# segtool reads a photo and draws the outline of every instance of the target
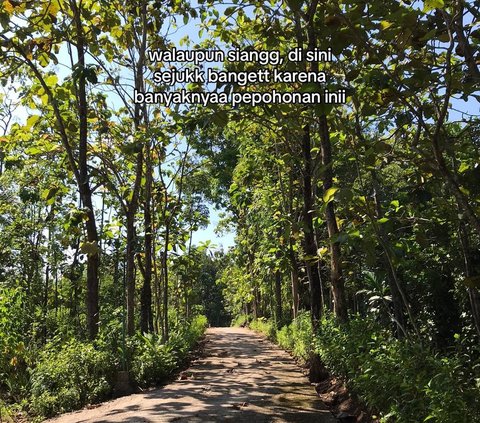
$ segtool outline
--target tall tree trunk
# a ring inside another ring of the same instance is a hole
[[[255,280],[253,268],[255,254],[249,251],[248,255],[247,272],[250,278],[250,283],[252,284],[253,288],[253,293],[252,308],[253,318],[256,319],[259,317],[259,312],[258,307],[259,309],[258,296],[258,291],[257,284]]]
[[[396,273],[396,269],[391,267],[386,256],[388,252],[384,251],[382,258],[383,267],[387,270],[387,279],[392,299],[396,329],[396,336],[399,338],[403,338],[406,334],[405,318],[402,297],[400,290],[403,288],[396,285],[401,283]],[[376,172],[371,171],[374,191],[373,196],[376,212],[376,216],[377,220],[382,218],[384,216],[382,206],[383,193]],[[382,225],[379,225],[378,230],[378,236],[383,240],[382,245],[388,245],[387,235]]]
[[[44,288],[43,309],[43,343],[46,343],[47,338],[48,334],[47,324],[48,310],[48,292],[50,288],[50,266],[47,262],[47,264],[45,268],[45,284]]]
[[[169,299],[168,295],[169,291],[168,282],[168,256],[167,251],[169,242],[170,228],[169,224],[167,224],[165,235],[165,248],[163,254],[163,280],[164,284],[163,301],[163,309],[164,331],[163,335],[164,341],[168,341],[169,337],[168,305]]]
[[[275,273],[275,318],[277,327],[280,328],[282,324],[283,319],[282,312],[283,307],[282,302],[282,274],[280,270],[281,269],[277,269]],[[281,259],[280,251],[277,251],[276,256],[277,265],[278,267]],[[279,240],[283,232],[281,227],[278,227],[277,234]]]
[[[98,294],[100,257],[98,243],[98,234],[92,200],[92,193],[90,185],[87,161],[88,133],[86,86],[85,65],[85,51],[86,47],[84,29],[82,22],[81,2],[77,5],[76,0],[70,0],[69,5],[73,15],[73,23],[75,27],[76,35],[75,41],[68,44],[69,49],[74,45],[76,49],[78,60],[76,66],[78,71],[78,81],[75,92],[77,103],[77,111],[79,118],[79,135],[78,140],[72,140],[67,132],[66,125],[56,98],[36,65],[32,60],[28,52],[13,40],[8,40],[5,36],[1,37],[10,43],[14,50],[19,54],[35,76],[47,95],[55,116],[59,135],[63,146],[65,150],[70,168],[74,174],[77,185],[87,216],[85,227],[87,234],[87,241],[89,248],[89,252],[87,260],[87,289],[86,297],[87,319],[87,330],[90,339],[94,339],[98,332],[99,313]],[[76,159],[73,145],[78,146],[78,160]]]
[[[303,199],[304,207],[303,211],[304,231],[304,251],[307,258],[305,262],[309,284],[310,292],[311,314],[313,332],[318,333],[320,326],[320,322],[322,311],[321,284],[316,257],[318,255],[313,224],[313,210],[314,210],[312,185],[313,173],[311,150],[310,128],[307,124],[304,128],[302,144],[302,149],[304,166],[303,173]],[[312,382],[318,382],[324,379],[327,374],[318,354],[312,353],[309,359],[310,368],[309,379]]]
[[[136,161],[135,179],[132,197],[127,207],[126,219],[127,221],[127,272],[126,276],[127,294],[127,334],[131,336],[135,331],[135,323],[134,314],[135,302],[134,298],[135,292],[135,239],[136,241],[135,224],[136,214],[138,209],[143,170],[143,146],[139,146]],[[143,91],[144,87],[144,80],[145,58],[147,43],[146,1],[141,2],[142,35],[135,39],[139,40],[136,46],[138,53],[138,58],[135,64],[135,87],[137,91]],[[146,120],[146,114],[145,105],[135,103],[133,120],[135,133],[140,130],[142,121]]]
[[[275,273],[275,303],[276,307],[275,309],[276,317],[275,315],[276,323],[277,327],[280,328],[282,324],[283,319],[282,312],[282,304],[281,285],[282,275],[279,269]]]
[[[329,290],[329,288],[326,284],[328,277],[326,270],[326,264],[323,258],[319,257],[317,264],[317,270],[319,274],[320,281],[321,297],[321,302],[322,310],[332,305],[326,300],[326,294]],[[320,228],[315,228],[315,240],[318,249],[322,240]],[[317,201],[318,197],[314,189],[314,201]]]
[[[135,307],[135,265],[134,261],[135,255],[135,250],[134,246],[135,238],[134,215],[130,210],[127,214],[127,220],[126,224],[127,228],[126,239],[126,281],[125,279],[126,289],[127,321],[126,330],[128,335],[131,336],[135,333],[135,321],[134,317]]]
[[[294,320],[298,316],[299,306],[299,286],[298,265],[292,243],[294,241],[290,238],[289,252],[289,256],[291,272],[291,278],[292,300],[292,313]]]
[[[341,267],[341,255],[340,244],[335,239],[339,233],[333,201],[330,201],[326,206],[325,215],[330,245],[331,267],[331,281],[334,305],[334,312],[339,321],[344,322],[348,320],[344,283]],[[322,160],[323,171],[322,180],[324,193],[333,187],[333,164],[331,147],[331,143],[326,115],[322,115],[319,119],[320,131],[320,140]]]
[[[98,297],[100,256],[99,254],[98,235],[92,197],[92,191],[90,185],[87,159],[88,141],[87,101],[85,67],[85,40],[80,8],[81,4],[77,6],[76,1],[71,1],[71,6],[74,16],[74,20],[77,34],[76,41],[76,48],[78,59],[77,65],[79,70],[77,93],[77,106],[79,118],[79,158],[78,162],[79,182],[79,189],[82,202],[87,213],[86,228],[89,249],[87,261],[87,295],[86,299],[87,317],[87,330],[90,339],[94,339],[98,333],[99,313],[99,301]]]
[[[303,218],[305,230],[304,237],[304,248],[306,257],[305,264],[309,282],[310,292],[311,314],[314,331],[318,329],[322,311],[321,302],[321,284],[316,264],[317,248],[315,241],[313,222],[313,208],[314,210],[312,187],[312,165],[311,148],[310,129],[307,124],[304,129],[302,144],[302,149],[304,165],[303,174],[303,200],[304,205]]]
[[[144,214],[145,240],[145,266],[144,281],[141,294],[141,319],[140,324],[142,332],[149,332],[153,331],[152,298],[151,282],[152,278],[152,229],[151,202],[152,180],[152,169],[150,151],[150,146],[146,145],[146,182],[145,191]]]

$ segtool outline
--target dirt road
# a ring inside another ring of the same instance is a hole
[[[48,421],[52,423],[163,422],[186,422],[191,423],[202,422],[271,422],[332,423],[336,421],[317,396],[313,388],[289,355],[261,336],[247,329],[239,328],[210,328],[207,332],[207,341],[203,357],[194,362],[188,370],[182,373],[181,379],[162,388],[117,399],[103,404],[96,408],[70,413]]]

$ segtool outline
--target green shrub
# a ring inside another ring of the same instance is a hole
[[[28,365],[32,362],[34,355],[34,346],[31,346],[30,350],[25,346],[26,336],[25,330],[27,318],[25,309],[23,305],[25,299],[25,295],[20,288],[9,288],[0,286],[0,392],[5,391],[8,393],[6,397],[9,402],[18,401],[26,395],[28,395],[29,385]]]
[[[290,325],[292,337],[292,341],[291,342],[292,346],[291,350],[294,356],[298,357],[304,360],[308,360],[308,359],[314,350],[314,341],[313,330],[309,313],[301,313]]]
[[[131,372],[135,381],[139,386],[144,387],[150,386],[159,383],[165,379],[177,365],[177,360],[175,352],[171,344],[162,344],[159,336],[154,334],[149,334],[145,335],[137,334],[133,347],[135,351],[132,355],[133,357],[131,364]]]
[[[47,346],[40,356],[37,365],[31,372],[31,408],[34,413],[45,416],[50,416],[60,412],[69,411],[90,403],[98,402],[108,398],[111,394],[115,369],[115,362],[111,354],[104,351],[98,351],[92,344],[71,340],[65,344],[58,350],[52,345]]]
[[[284,326],[279,330],[278,330],[276,335],[277,341],[280,346],[286,350],[291,351],[293,350],[294,346],[293,333],[291,325],[286,325],[288,326]]]
[[[469,370],[471,363],[454,354],[448,357],[441,357],[428,348],[417,343],[397,340],[369,318],[353,317],[348,324],[340,326],[331,315],[327,314],[323,319],[320,333],[316,338],[317,350],[322,360],[329,370],[338,376],[345,378],[356,393],[360,395],[370,407],[383,411],[383,421],[394,421],[400,423],[405,423],[429,421],[439,423],[462,422],[469,423],[480,421],[479,389],[475,384],[474,377]]]
[[[323,318],[319,333],[314,337],[309,314],[303,312],[291,324],[275,331],[274,323],[263,318],[252,321],[250,327],[276,340],[280,346],[292,352],[294,356],[307,360],[312,352],[317,352],[330,372],[346,380],[349,386],[373,409],[382,411],[382,421],[402,423],[423,422],[448,423],[480,423],[480,378],[478,374],[480,364],[475,365],[469,357],[460,353],[461,349],[448,355],[441,356],[428,347],[413,341],[397,340],[371,317],[352,317],[347,324],[339,325],[331,313],[326,313]]]
[[[0,418],[1,416],[0,422],[5,423],[11,423],[15,422],[13,413],[11,413],[10,407],[1,400],[0,401]]]
[[[276,328],[274,322],[262,317],[259,318],[251,321],[249,325],[250,328],[256,331],[260,332],[264,334],[270,339],[274,341],[276,341]]]
[[[194,345],[203,335],[208,325],[208,321],[206,316],[202,315],[197,315],[193,317],[187,329],[183,335],[187,342],[189,350],[194,346]]]
[[[134,379],[137,384],[142,387],[151,386],[165,381],[186,357],[191,349],[203,334],[207,325],[207,320],[205,316],[201,315],[196,315],[189,324],[182,324],[172,329],[167,343],[161,343],[161,338],[157,335],[153,334],[143,335],[138,334],[132,341],[131,348],[133,348],[131,370]]]
[[[247,326],[250,320],[251,322],[252,318],[251,316],[246,314],[243,314],[236,317],[232,320],[231,325],[232,327],[236,327]]]

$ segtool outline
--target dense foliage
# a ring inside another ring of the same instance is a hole
[[[116,352],[108,349],[107,345],[101,343],[93,344],[72,340],[61,345],[47,344],[31,372],[31,409],[37,415],[48,416],[72,410],[107,399],[114,393],[116,381],[115,369],[120,369],[122,365]],[[187,322],[172,331],[172,335],[166,343],[162,343],[160,338],[154,334],[139,334],[128,340],[128,358],[125,364],[137,386],[145,388],[166,381],[185,359],[188,353],[204,332],[207,322],[204,316],[196,315],[189,324]]]

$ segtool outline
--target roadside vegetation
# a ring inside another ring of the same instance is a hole
[[[240,325],[249,322],[310,363],[312,382],[320,380],[323,365],[343,379],[387,422],[478,422],[480,390],[480,149],[479,90],[480,18],[478,1],[318,0],[252,1],[50,0],[0,1],[0,404],[1,420],[22,411],[38,416],[66,411],[114,395],[120,372],[128,372],[128,386],[146,387],[164,381],[185,357],[207,323],[221,327],[235,318]],[[295,77],[241,85],[236,82],[176,84],[162,83],[155,72],[177,67],[194,69],[194,63],[151,63],[148,51],[196,50],[240,50],[253,60],[216,63],[234,74],[292,72]],[[172,92],[181,89],[249,97],[254,93],[345,93],[345,103],[294,103],[144,104],[134,101],[134,92]],[[212,206],[220,210],[219,231],[235,231],[235,245],[226,252],[195,236],[208,225]],[[330,61],[283,60],[291,51],[330,52]],[[321,82],[297,82],[300,71],[322,76]],[[275,62],[259,60],[269,51]]]
[[[339,377],[382,422],[399,422],[403,423],[431,421],[440,422],[479,422],[480,402],[478,396],[480,376],[478,354],[478,347],[470,342],[462,342],[457,336],[457,343],[448,352],[440,353],[428,346],[399,340],[386,331],[371,317],[353,316],[347,325],[339,325],[329,312],[322,319],[321,331],[317,334],[313,333],[309,315],[305,312],[291,323],[277,330],[273,321],[262,318],[251,321],[250,327],[266,335],[297,358],[307,364],[313,355],[318,354],[323,364],[333,376]]]

